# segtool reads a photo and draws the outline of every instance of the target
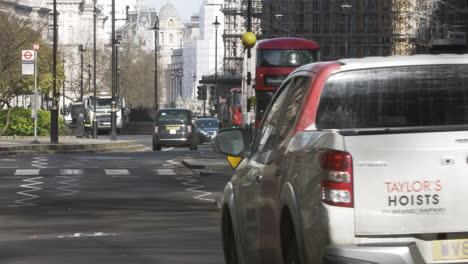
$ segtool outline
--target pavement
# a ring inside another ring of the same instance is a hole
[[[106,138],[101,139],[77,138],[73,136],[67,136],[59,137],[59,144],[54,144],[50,142],[50,137],[38,137],[39,144],[32,144],[33,137],[2,136],[0,139],[0,156],[21,156],[43,154],[79,153],[119,152],[126,152],[145,151],[150,149],[148,147],[135,140],[122,140],[112,141]]]

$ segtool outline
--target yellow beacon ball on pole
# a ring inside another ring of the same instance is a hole
[[[257,40],[256,35],[252,32],[246,32],[242,37],[242,42],[245,48],[253,48],[255,45]]]

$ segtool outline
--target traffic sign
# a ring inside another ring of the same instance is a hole
[[[35,58],[34,57],[34,50],[23,50],[22,53],[22,58],[23,62],[33,62]]]
[[[22,50],[22,74],[25,75],[34,75],[35,53],[35,51],[33,50]]]
[[[34,51],[38,51],[40,47],[39,43],[34,43],[33,46]]]

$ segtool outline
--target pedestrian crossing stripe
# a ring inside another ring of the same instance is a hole
[[[83,175],[84,173],[85,172],[81,169],[61,169],[60,171],[60,175],[68,175],[66,176],[73,175]]]
[[[106,176],[107,175],[128,175],[130,174],[128,170],[126,169],[105,169]]]
[[[177,175],[173,169],[156,169],[153,171],[155,171],[157,175]]]
[[[156,176],[154,175],[163,176],[172,176],[194,174],[189,172],[181,171],[177,172],[173,169],[166,168],[162,169],[130,168],[122,169],[88,169],[90,168],[82,169],[63,169],[59,168],[51,169],[53,168],[39,169],[15,169],[12,171],[9,169],[4,169],[6,170],[0,168],[0,177],[9,176],[26,177],[44,175],[71,176],[99,175],[105,174],[106,176],[119,177],[140,176]]]
[[[40,169],[17,169],[14,175],[19,176],[35,176],[39,175]]]

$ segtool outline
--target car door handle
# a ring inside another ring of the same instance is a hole
[[[256,181],[257,183],[261,183],[262,182],[263,176],[259,175],[256,176]]]

